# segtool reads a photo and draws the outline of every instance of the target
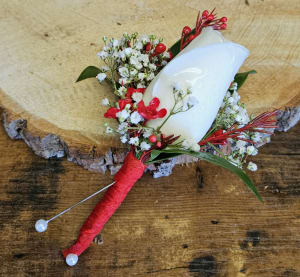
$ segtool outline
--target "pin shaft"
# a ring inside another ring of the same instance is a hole
[[[97,191],[85,198],[78,202],[66,209],[61,212],[48,220],[47,219],[47,223],[48,223],[53,220],[66,213],[77,206],[88,200],[105,190],[112,186],[115,182],[112,183],[104,187]]]

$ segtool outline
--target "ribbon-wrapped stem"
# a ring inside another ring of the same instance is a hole
[[[105,224],[114,213],[121,204],[132,187],[142,176],[146,168],[146,166],[142,161],[137,159],[134,154],[133,150],[129,152],[129,153],[125,159],[123,165],[114,177],[115,183],[112,187],[110,187],[103,197],[94,208],[92,212],[83,225],[80,231],[80,233],[75,243],[70,248],[66,249],[62,252],[65,258],[69,254],[75,254],[78,256],[88,248],[90,244],[93,240],[95,236],[97,236],[102,229]]]

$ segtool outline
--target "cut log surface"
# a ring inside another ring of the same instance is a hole
[[[232,0],[224,2],[214,1],[203,3],[195,0],[185,1],[128,1],[89,1],[85,0],[73,1],[22,1],[12,0],[0,2],[0,35],[1,39],[0,52],[0,104],[5,112],[6,122],[15,124],[16,119],[26,124],[26,139],[22,137],[35,153],[46,158],[67,155],[68,159],[82,165],[87,168],[102,171],[111,152],[122,147],[116,137],[104,134],[104,122],[113,122],[103,117],[105,108],[100,105],[102,97],[114,98],[108,85],[99,85],[96,79],[91,79],[78,83],[73,82],[87,65],[98,65],[99,61],[96,55],[103,45],[101,39],[104,35],[119,38],[124,31],[154,34],[163,37],[166,44],[170,46],[179,38],[182,27],[186,25],[193,26],[198,10],[217,8],[218,15],[229,17],[228,28],[224,33],[226,37],[247,47],[252,52],[240,71],[255,69],[259,72],[252,76],[240,92],[250,112],[257,113],[272,108],[281,108],[287,106],[297,106],[300,102],[299,88],[300,84],[300,23],[299,19],[300,5],[297,1],[242,1]]]
[[[300,252],[300,123],[288,132],[275,134],[271,143],[264,146],[252,160],[258,164],[259,170],[251,175],[265,202],[261,203],[254,197],[238,178],[224,170],[204,162],[198,162],[184,166],[176,165],[171,176],[163,178],[155,179],[148,173],[132,188],[125,201],[104,228],[101,234],[85,253],[80,256],[78,264],[73,268],[68,267],[64,261],[60,250],[70,246],[77,237],[80,227],[101,196],[97,196],[64,216],[49,223],[48,230],[44,233],[37,233],[34,229],[34,222],[41,218],[49,219],[51,217],[112,181],[112,176],[87,171],[62,159],[43,159],[33,154],[22,141],[12,142],[0,127],[0,245],[2,249],[0,253],[0,276],[8,277],[39,276],[56,277],[60,276],[97,277],[101,276],[114,277],[148,276],[155,277],[300,277]]]
[[[81,225],[100,198],[96,197],[70,213],[50,223],[46,233],[40,234],[33,230],[36,219],[48,219],[111,181],[111,176],[87,171],[60,158],[65,156],[71,161],[98,172],[108,169],[113,173],[117,170],[126,153],[116,138],[104,134],[104,108],[99,104],[104,96],[113,99],[109,87],[99,85],[95,79],[73,83],[84,67],[99,64],[96,54],[102,46],[101,37],[105,35],[119,37],[124,31],[154,34],[164,37],[166,45],[171,45],[179,38],[183,25],[193,26],[198,10],[217,8],[218,14],[229,18],[228,30],[224,32],[226,37],[247,47],[251,53],[241,71],[256,69],[259,73],[251,76],[240,92],[250,112],[257,113],[273,108],[294,107],[279,116],[279,131],[286,131],[295,125],[300,116],[300,19],[300,2],[292,0],[240,0],[216,1],[180,0],[118,1],[82,0],[64,1],[54,0],[32,1],[2,0],[0,4],[0,100],[4,129],[0,128],[0,246],[1,276],[131,276],[266,277],[299,277],[300,231],[300,124],[285,133],[277,133],[252,161],[258,163],[259,171],[251,175],[265,201],[262,205],[238,179],[226,171],[204,162],[198,161],[183,167],[174,164],[191,162],[184,157],[179,161],[174,160],[152,169],[154,177],[168,175],[173,168],[173,174],[167,178],[155,179],[148,173],[136,184],[120,208],[107,224],[88,251],[81,256],[77,266],[70,268],[65,265],[60,250],[68,246],[75,240]],[[22,139],[38,155],[47,159],[37,158],[22,141],[12,142],[4,131],[13,139]]]

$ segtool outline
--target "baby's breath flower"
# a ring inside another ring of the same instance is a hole
[[[199,104],[199,102],[197,98],[193,96],[188,96],[188,97],[185,101],[183,106],[183,110],[185,111],[190,109],[195,106]]]
[[[102,72],[106,72],[109,71],[109,67],[105,65],[103,65],[102,67],[101,65],[101,70]]]
[[[120,75],[123,77],[129,77],[129,73],[128,68],[124,67],[120,67],[119,70]]]
[[[143,98],[143,94],[141,93],[133,93],[131,97],[132,97],[133,100],[137,103],[139,103]]]
[[[153,71],[155,71],[157,67],[156,66],[155,64],[151,63],[149,65],[149,69]]]
[[[142,83],[138,83],[137,86],[137,88],[145,88],[146,86]]]
[[[97,78],[99,82],[101,82],[106,78],[106,74],[104,73],[100,73],[95,77]]]
[[[118,54],[119,54],[119,58],[124,61],[126,60],[126,55],[124,51],[119,51]]]
[[[149,56],[145,54],[141,54],[139,57],[139,60],[143,62],[144,64],[148,64],[149,62]]]
[[[139,138],[137,137],[131,137],[129,141],[129,144],[137,146],[139,145]]]
[[[146,151],[150,149],[151,147],[152,146],[144,141],[140,144],[141,150],[142,150]]]
[[[200,148],[199,144],[196,143],[190,140],[184,140],[182,143],[182,147],[185,149],[189,149],[196,152],[200,150]]]
[[[247,149],[247,154],[250,155],[254,156],[257,155],[258,151],[255,147],[251,145],[252,146],[248,146]]]
[[[152,135],[153,131],[152,129],[144,129],[143,133],[143,137],[146,138],[150,137]]]
[[[118,90],[118,92],[120,96],[121,97],[122,97],[126,94],[127,90],[128,89],[124,86],[121,86]]]
[[[121,134],[125,134],[127,131],[128,127],[128,123],[126,122],[121,122],[123,123],[119,124],[118,128],[118,132]]]
[[[140,39],[143,44],[145,44],[149,42],[150,40],[148,35],[141,35]]]
[[[121,142],[125,144],[128,140],[127,135],[124,135],[120,137]]]
[[[105,51],[102,51],[98,53],[97,52],[97,56],[101,59],[105,59],[108,55],[109,54]]]
[[[257,165],[255,163],[251,162],[249,162],[247,166],[247,169],[251,171],[256,171],[257,169]]]
[[[146,80],[149,81],[153,80],[155,76],[153,72],[152,72],[147,76]]]
[[[125,55],[128,56],[132,54],[132,48],[128,47],[129,48],[125,48],[124,51]]]
[[[123,110],[117,113],[116,115],[120,122],[124,122],[130,115],[128,111],[125,109],[123,109]]]
[[[141,50],[143,47],[143,45],[139,40],[134,46],[136,49]]]
[[[101,105],[108,106],[110,105],[108,104],[110,104],[108,99],[106,98],[104,98],[101,103],[103,104]]]
[[[111,127],[107,126],[106,129],[106,131],[104,132],[108,133],[106,134],[113,133],[113,129]]]
[[[119,45],[119,41],[116,39],[114,39],[113,42],[113,47],[118,47]]]
[[[130,120],[132,124],[137,124],[143,120],[143,117],[136,111],[134,111],[130,116]]]
[[[138,58],[135,56],[131,56],[130,59],[130,64],[133,64],[131,65],[136,66],[139,62]]]
[[[129,80],[126,78],[121,78],[120,77],[119,82],[121,85],[122,86],[123,86],[129,83]]]
[[[141,70],[143,67],[141,63],[137,63],[135,66],[135,67],[137,70]]]
[[[138,73],[138,77],[140,81],[141,79],[141,81],[145,78],[145,74],[143,73]]]

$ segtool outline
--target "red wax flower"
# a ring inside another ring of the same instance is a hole
[[[127,104],[133,105],[132,104],[132,100],[129,98],[125,98],[127,99],[122,99],[118,101],[119,107],[120,107],[119,109],[115,107],[110,107],[106,112],[104,115],[104,117],[108,118],[112,118],[116,119],[116,114],[124,109]]]
[[[141,115],[147,120],[162,118],[167,114],[167,110],[165,109],[164,108],[158,111],[157,110],[158,107],[160,103],[160,100],[156,97],[152,99],[148,106],[145,106],[144,102],[143,100],[138,103],[137,112]]]
[[[122,110],[123,110],[127,104],[133,105],[132,104],[132,99],[128,98],[124,99],[122,99],[118,101],[118,103],[121,111]]]
[[[116,118],[116,114],[120,111],[118,108],[112,107],[108,109],[104,115],[104,117],[109,118],[114,118],[114,119]]]
[[[131,98],[132,94],[135,93],[140,93],[144,94],[145,90],[145,88],[136,88],[138,89],[131,87],[130,88],[129,87],[125,96],[128,98]]]

